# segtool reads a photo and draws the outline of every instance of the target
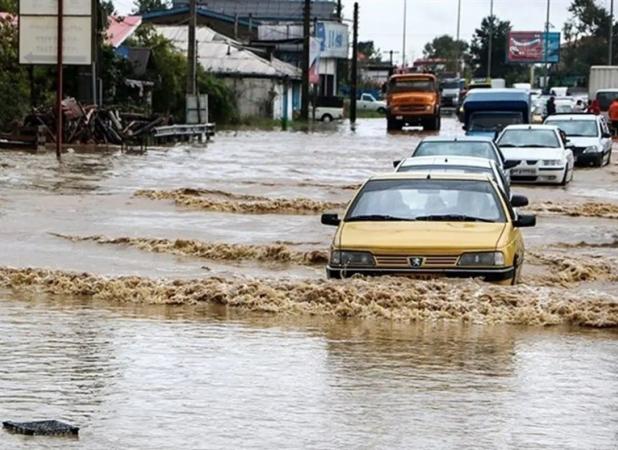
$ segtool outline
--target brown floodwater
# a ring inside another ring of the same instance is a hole
[[[323,126],[311,133],[254,131],[222,132],[207,146],[180,146],[137,153],[66,153],[60,166],[52,153],[0,152],[0,420],[64,419],[82,427],[79,440],[28,438],[0,433],[0,448],[224,448],[228,447],[355,448],[506,448],[615,449],[618,438],[618,220],[612,215],[618,202],[618,165],[598,169],[578,168],[569,187],[513,187],[531,198],[531,208],[539,212],[538,227],[524,230],[529,256],[522,287],[498,288],[478,282],[372,280],[325,283],[322,262],[334,229],[319,225],[320,208],[339,208],[351,199],[356,185],[375,172],[392,171],[392,161],[405,157],[424,134],[413,130],[387,135],[383,120],[362,120],[353,132],[347,124]],[[461,134],[458,122],[446,118],[442,135]]]

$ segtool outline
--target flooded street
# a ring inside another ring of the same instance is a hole
[[[578,168],[568,188],[514,186],[513,191],[530,197],[529,210],[538,213],[538,227],[523,230],[528,253],[521,286],[500,287],[474,280],[412,280],[401,278],[325,281],[324,263],[334,229],[320,225],[319,213],[344,209],[358,185],[375,172],[392,172],[392,162],[406,157],[425,133],[411,130],[387,135],[383,119],[361,120],[354,132],[345,124],[323,126],[311,133],[252,131],[222,132],[207,146],[180,146],[143,152],[66,153],[60,166],[51,153],[35,155],[21,152],[0,152],[0,327],[0,420],[64,419],[81,427],[79,440],[27,438],[1,433],[0,448],[192,448],[496,448],[615,449],[618,435],[618,160],[603,169]],[[446,118],[441,135],[462,135],[461,124]]]

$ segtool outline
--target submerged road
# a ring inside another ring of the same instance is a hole
[[[68,153],[59,166],[53,154],[1,153],[0,161],[0,301],[0,420],[62,419],[81,425],[80,441],[36,439],[36,448],[220,448],[224,447],[383,448],[614,448],[617,436],[618,349],[616,328],[594,329],[560,325],[543,329],[539,324],[591,322],[618,309],[618,159],[603,169],[578,168],[569,187],[514,187],[513,191],[529,196],[532,208],[550,201],[555,211],[540,213],[538,227],[524,230],[529,256],[522,287],[497,289],[473,282],[422,282],[424,310],[411,311],[400,304],[362,303],[368,295],[398,297],[397,282],[375,280],[370,284],[325,284],[320,256],[328,247],[334,229],[319,225],[319,208],[338,209],[352,197],[355,187],[373,173],[392,171],[392,161],[404,158],[426,133],[412,130],[387,135],[384,120],[361,120],[354,132],[345,124],[325,126],[313,133],[252,131],[223,132],[206,148],[181,146],[135,154],[115,152],[102,154]],[[439,321],[429,311],[449,302],[465,317],[468,296],[489,295],[488,312],[470,311],[471,321]],[[215,280],[223,300],[202,301],[200,282],[189,281],[172,300],[164,293],[175,287],[146,285],[143,280]],[[136,276],[126,283],[67,278],[67,272],[84,272],[107,277]],[[588,302],[581,312],[542,307],[569,297]],[[0,448],[32,448],[33,440],[2,433]],[[451,136],[463,133],[455,120],[445,119],[441,134]],[[311,300],[311,295],[339,297],[345,309]],[[59,272],[31,277],[20,269],[47,269]],[[414,312],[433,320],[412,321]],[[237,210],[243,204],[251,204],[252,210]],[[537,307],[525,306],[533,298]]]

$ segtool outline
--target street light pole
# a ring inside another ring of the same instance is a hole
[[[487,74],[487,80],[491,80],[492,53],[493,39],[493,7],[494,3],[493,0],[490,0],[490,16],[489,21],[490,19],[489,34],[488,51]]]
[[[610,14],[609,37],[609,50],[608,65],[612,66],[613,60],[613,33],[614,11],[614,0],[609,0],[611,1],[610,6]]]
[[[544,51],[545,73],[544,87],[547,91],[549,87],[549,72],[548,49],[549,34],[550,22],[550,12],[551,0],[547,0],[547,7],[545,28],[544,45]]]
[[[461,57],[459,43],[460,39],[461,19],[461,0],[458,0],[457,24],[456,41],[457,51],[456,55],[457,73],[457,77],[460,78],[461,76]]]
[[[406,50],[407,18],[407,0],[404,0],[403,17],[403,34],[402,55],[402,68],[406,66]]]

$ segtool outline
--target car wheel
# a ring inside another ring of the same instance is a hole
[[[594,162],[594,166],[597,167],[602,167],[604,164],[605,156],[602,152],[595,160]]]
[[[325,114],[321,117],[321,121],[324,122],[330,122],[334,119],[333,118],[330,114]]]
[[[386,109],[382,107],[381,107],[377,109],[377,112],[381,114],[385,114],[386,113]]]

